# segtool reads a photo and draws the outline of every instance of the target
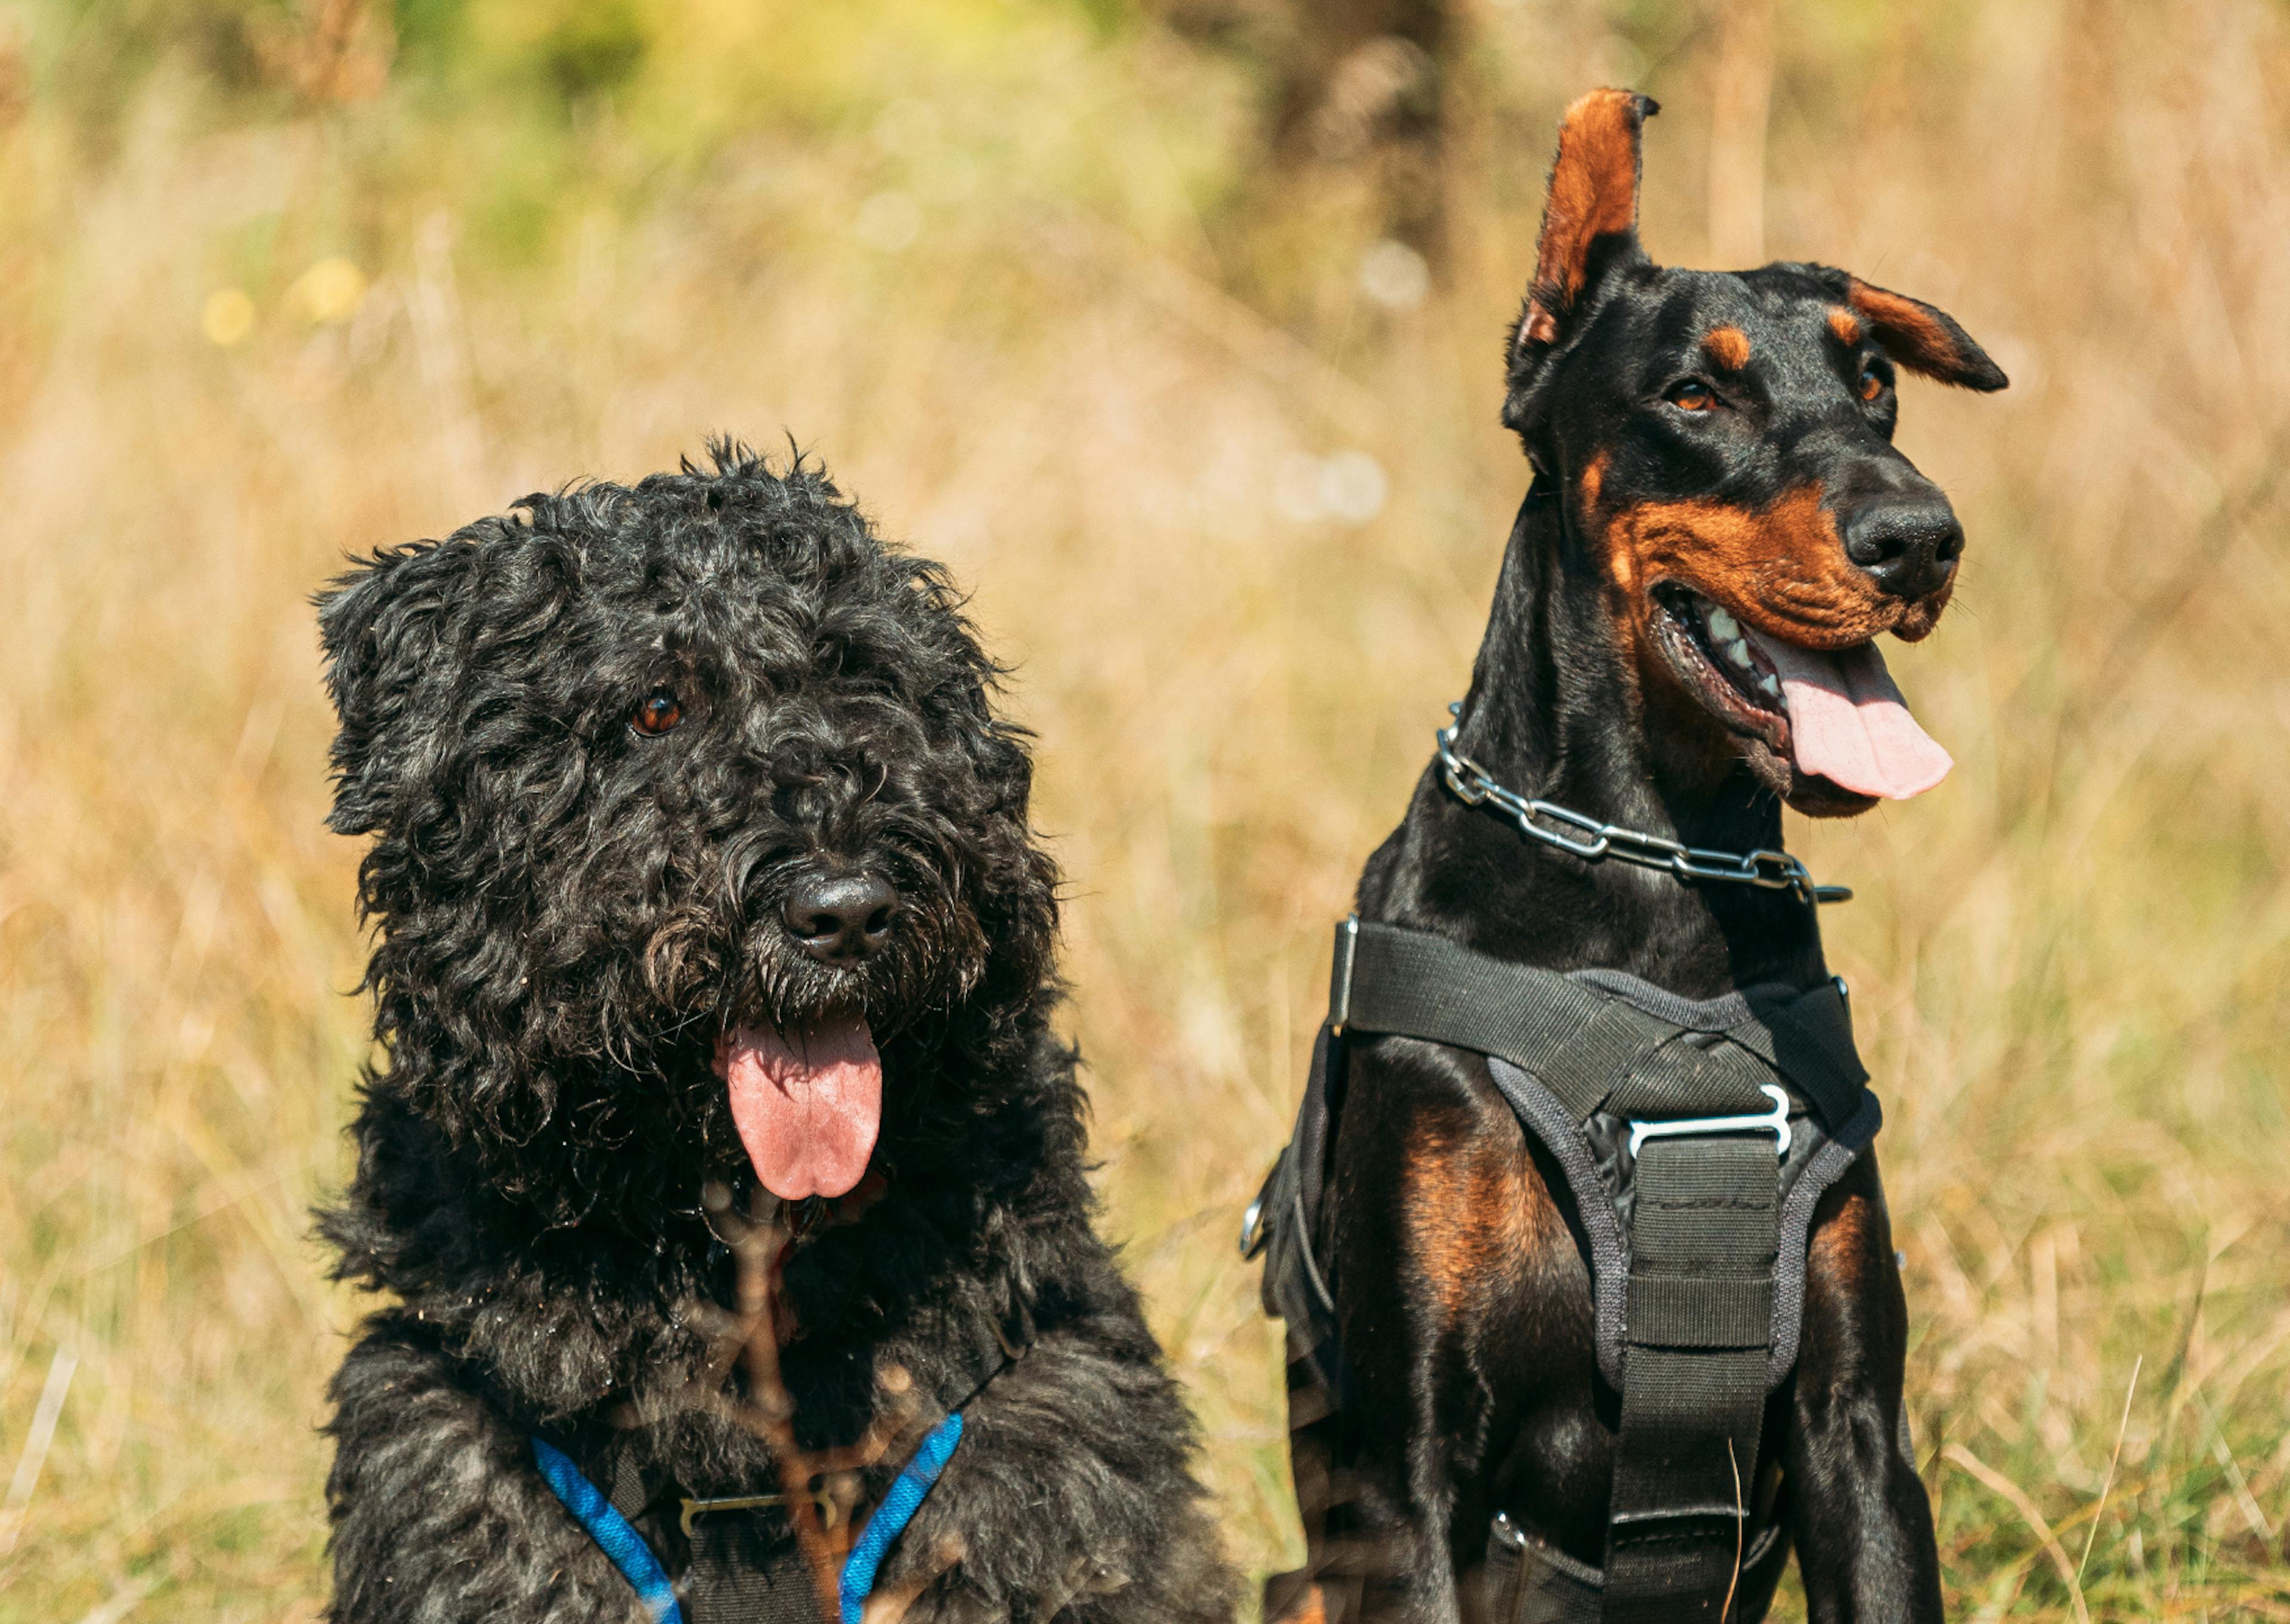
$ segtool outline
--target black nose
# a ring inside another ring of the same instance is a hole
[[[1870,503],[1851,515],[1844,530],[1846,556],[1870,574],[1886,592],[1911,601],[1927,596],[1947,584],[1964,546],[1962,528],[1946,500],[1896,500]]]
[[[821,963],[853,964],[880,949],[888,940],[899,904],[899,894],[889,883],[870,872],[855,875],[811,877],[798,882],[786,900],[782,913],[789,929],[806,953]]]

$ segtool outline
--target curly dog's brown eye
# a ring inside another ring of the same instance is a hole
[[[682,718],[681,706],[673,692],[663,686],[653,689],[638,705],[631,715],[629,724],[633,730],[645,736],[655,737],[666,734],[678,725]]]
[[[1666,397],[1670,404],[1681,410],[1692,412],[1709,412],[1716,403],[1714,394],[1699,380],[1690,380],[1674,386]]]
[[[1858,382],[1858,394],[1864,402],[1873,402],[1884,389],[1886,380],[1881,372],[1872,364],[1862,367]]]

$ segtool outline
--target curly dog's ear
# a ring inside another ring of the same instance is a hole
[[[340,724],[330,755],[336,779],[335,804],[327,825],[343,836],[377,832],[389,822],[394,788],[419,774],[420,753],[435,745],[405,722],[411,715],[436,715],[436,707],[420,704],[418,695],[449,676],[457,663],[456,629],[464,618],[479,548],[472,540],[460,538],[377,550],[332,583],[316,600],[328,688]]]

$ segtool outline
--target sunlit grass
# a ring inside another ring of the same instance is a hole
[[[1040,820],[1067,870],[1074,1024],[1092,1064],[1109,1212],[1200,1414],[1232,1550],[1257,1570],[1294,1560],[1274,1338],[1230,1242],[1240,1208],[1284,1133],[1324,986],[1326,933],[1463,684],[1524,468],[1493,422],[1497,333],[1518,296],[1552,116],[1567,91],[1634,66],[1669,108],[1650,131],[1646,232],[1657,256],[1703,255],[1709,52],[1519,7],[1486,7],[1451,189],[1459,242],[1446,284],[1396,308],[1362,292],[1356,198],[1340,178],[1293,201],[1309,233],[1228,209],[1248,101],[1234,71],[1143,27],[1104,36],[1074,11],[986,8],[897,51],[899,8],[857,6],[806,47],[834,64],[798,86],[784,55],[743,80],[678,36],[613,112],[549,127],[456,125],[409,92],[325,115],[241,117],[180,70],[146,83],[99,158],[37,102],[0,137],[0,287],[32,291],[0,320],[8,502],[0,574],[0,1496],[64,1348],[77,1358],[36,1485],[0,1518],[0,1619],[305,1618],[324,1590],[320,1392],[359,1305],[324,1283],[305,1211],[341,1173],[346,1091],[364,1048],[348,844],[323,834],[324,715],[305,596],[349,549],[440,532],[537,486],[665,467],[714,430],[799,437],[901,535],[955,565],[1041,740]],[[1894,668],[1961,766],[1941,791],[1854,824],[1791,829],[1815,871],[1861,891],[1826,922],[1889,1116],[1881,1147],[1917,1327],[1910,1385],[1956,1617],[2290,1617],[2290,1304],[2283,1057],[2290,1027],[2290,689],[2278,652],[2290,597],[2278,468],[2290,445],[2284,19],[2229,2],[2190,19],[1970,9],[1881,36],[1786,27],[1767,168],[1768,251],[1838,262],[1953,309],[2015,376],[1992,401],[1909,385],[1904,443],[1954,494],[1973,535],[1960,608]],[[1277,282],[1285,325],[1232,292]]]

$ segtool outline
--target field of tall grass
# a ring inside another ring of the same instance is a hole
[[[348,550],[440,533],[533,489],[662,468],[719,429],[814,451],[893,533],[954,565],[1040,740],[1039,820],[1066,870],[1072,1023],[1091,1063],[1107,1211],[1199,1412],[1232,1551],[1257,1571],[1294,1561],[1276,1345],[1231,1235],[1286,1122],[1324,986],[1326,933],[1462,687],[1525,466],[1497,425],[1499,334],[1522,289],[1557,108],[1593,83],[1650,90],[1645,239],[1674,263],[1817,257],[1950,308],[2014,378],[1993,400],[1907,385],[1903,444],[1954,496],[1972,538],[1958,608],[1894,669],[1959,769],[1936,793],[1846,825],[1791,825],[1792,846],[1860,898],[1825,920],[1887,1108],[1884,1154],[1915,1321],[1910,1401],[1956,1618],[2290,1619],[2290,13],[2270,0],[1750,4],[1467,0],[1447,74],[1442,263],[1382,239],[1372,187],[1346,164],[1261,169],[1255,67],[1113,0],[837,0],[836,4],[311,0],[22,0],[0,7],[0,1620],[312,1620],[324,1599],[321,1389],[362,1307],[324,1281],[307,1212],[343,1175],[347,1089],[366,1048],[349,844],[324,833],[325,714],[307,598]]]

